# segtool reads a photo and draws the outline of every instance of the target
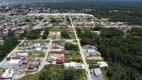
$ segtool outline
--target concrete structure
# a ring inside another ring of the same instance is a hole
[[[12,79],[15,73],[14,69],[10,69],[10,68],[6,70],[2,75],[2,79],[6,79],[7,80]]]
[[[108,67],[108,64],[104,61],[100,61],[102,62],[97,62],[98,66],[102,68],[103,67]]]
[[[95,78],[103,78],[103,76],[102,72],[100,68],[95,68],[93,71],[95,76],[97,77]]]
[[[83,64],[74,62],[69,62],[71,63],[64,63],[64,67],[67,68],[77,68],[75,69],[80,68],[84,68]]]

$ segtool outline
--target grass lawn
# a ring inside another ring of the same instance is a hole
[[[35,55],[33,56],[40,57],[45,57],[45,53],[31,53],[30,51],[29,56]]]
[[[76,39],[74,32],[69,32],[69,36],[70,35],[72,39]]]
[[[98,62],[102,60],[86,60],[87,64],[96,64]]]
[[[36,74],[32,75],[28,74],[20,79],[17,80],[46,80],[44,79],[51,80],[86,80],[85,70],[83,69],[76,69],[70,68],[66,69],[62,66],[64,65],[48,65],[44,67],[42,71]]]
[[[103,77],[104,75],[104,80],[109,80],[107,76],[106,77],[107,70],[106,69],[102,69]]]
[[[78,62],[82,62],[81,56],[78,52],[78,54],[65,54],[65,62],[72,62],[70,61]]]
[[[2,38],[4,37],[0,37],[0,40],[4,39]]]
[[[66,41],[64,40],[55,40],[57,41],[53,41],[51,42],[56,44],[57,43],[62,43]]]
[[[53,51],[49,52],[49,54],[60,54],[60,52],[56,51]]]
[[[61,32],[63,30],[59,27],[52,26],[50,29],[50,31],[57,32]]]
[[[36,53],[40,55],[37,55],[37,57],[45,57],[45,53]]]
[[[83,69],[79,69],[67,68],[69,69],[64,69],[65,80],[86,80],[85,70]]]
[[[39,73],[33,75],[29,74],[31,75],[28,74],[20,79],[17,80],[39,80]]]
[[[76,39],[74,32],[68,32],[68,33],[70,37],[71,38],[66,38],[62,36],[61,35],[61,39]]]

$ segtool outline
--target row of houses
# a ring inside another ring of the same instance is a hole
[[[2,79],[11,79],[14,75],[15,74],[20,71],[25,71],[23,72],[30,71],[37,71],[39,67],[42,60],[42,58],[35,55],[36,53],[41,54],[41,52],[44,53],[45,53],[45,52],[47,48],[47,42],[37,41],[28,40],[26,41],[15,50],[14,51],[7,59],[4,63],[0,65],[0,68],[4,69],[7,71],[2,71],[3,74],[1,76]],[[37,48],[42,48],[39,50],[37,50]],[[6,72],[8,71],[9,73]],[[34,49],[36,50],[33,50]],[[34,51],[31,51],[32,50]]]
[[[39,53],[43,52],[44,53],[46,51],[47,47],[47,43],[45,42],[41,42],[29,40],[28,40],[24,42],[25,43],[21,45],[18,49],[19,51],[24,52],[30,52],[34,53],[35,52]]]
[[[47,64],[63,64],[64,62],[64,54],[49,54],[48,58],[47,59]]]
[[[95,78],[103,80],[103,76],[104,78],[103,74],[102,69],[109,66],[108,65],[105,61],[100,61],[99,63],[98,61],[96,65],[99,67],[92,69],[91,70],[92,75],[91,73],[93,79],[94,78]]]
[[[80,69],[84,69],[84,64],[75,62],[70,62],[68,63],[64,63],[64,67],[67,68],[71,68]]]
[[[15,73],[15,70],[10,68],[9,68],[4,71],[0,71],[0,80],[8,80],[12,79]]]
[[[31,20],[30,24],[28,23],[27,22],[27,17],[23,16],[18,16],[14,17],[8,16],[4,17],[6,16],[3,16],[4,19],[1,19],[0,26],[1,31],[0,32],[0,36],[7,36],[9,31],[13,31],[14,33],[15,34],[19,36],[20,34],[24,32],[24,30],[32,30],[34,27],[35,24],[36,26],[39,22],[39,18],[34,18],[34,17],[29,19],[30,22]]]
[[[84,53],[86,57],[91,56],[101,56],[101,54],[97,49],[95,46],[89,45],[82,46],[83,50],[84,48]]]

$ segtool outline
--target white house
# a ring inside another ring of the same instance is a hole
[[[71,63],[64,63],[64,67],[67,68],[84,68],[83,64],[74,62],[69,62]]]
[[[104,61],[100,61],[102,62],[97,62],[98,66],[102,68],[103,67],[108,67],[108,64]]]
[[[2,75],[2,79],[12,79],[12,77],[13,77],[15,73],[14,69],[10,69],[10,68],[6,70]]]
[[[12,60],[5,61],[0,67],[3,68],[15,68],[17,71],[17,69],[20,64],[21,60],[19,59],[10,59]]]
[[[95,68],[93,71],[95,76],[97,77],[95,78],[103,78],[103,76],[102,72],[100,68]]]
[[[18,56],[23,57],[28,57],[28,53],[18,53],[17,52]]]

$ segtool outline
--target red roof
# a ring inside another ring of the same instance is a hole
[[[29,64],[28,69],[32,69],[36,67],[35,66],[34,64]]]
[[[56,59],[56,64],[63,64],[64,62],[64,60],[62,59]]]
[[[59,49],[61,47],[57,45],[55,45],[54,44],[53,49]]]
[[[23,64],[27,64],[29,62],[29,58],[25,58],[27,59],[24,59]]]
[[[73,29],[71,28],[66,28],[65,30],[69,31],[73,31]]]
[[[26,64],[31,60],[35,58],[34,56],[30,56],[30,57],[25,59],[23,62],[23,64]]]
[[[64,55],[59,55],[55,58],[58,59],[64,59]]]
[[[0,72],[0,76],[1,78],[3,73],[1,72]]]
[[[31,56],[30,55],[29,60],[33,60],[35,57],[36,56]]]

